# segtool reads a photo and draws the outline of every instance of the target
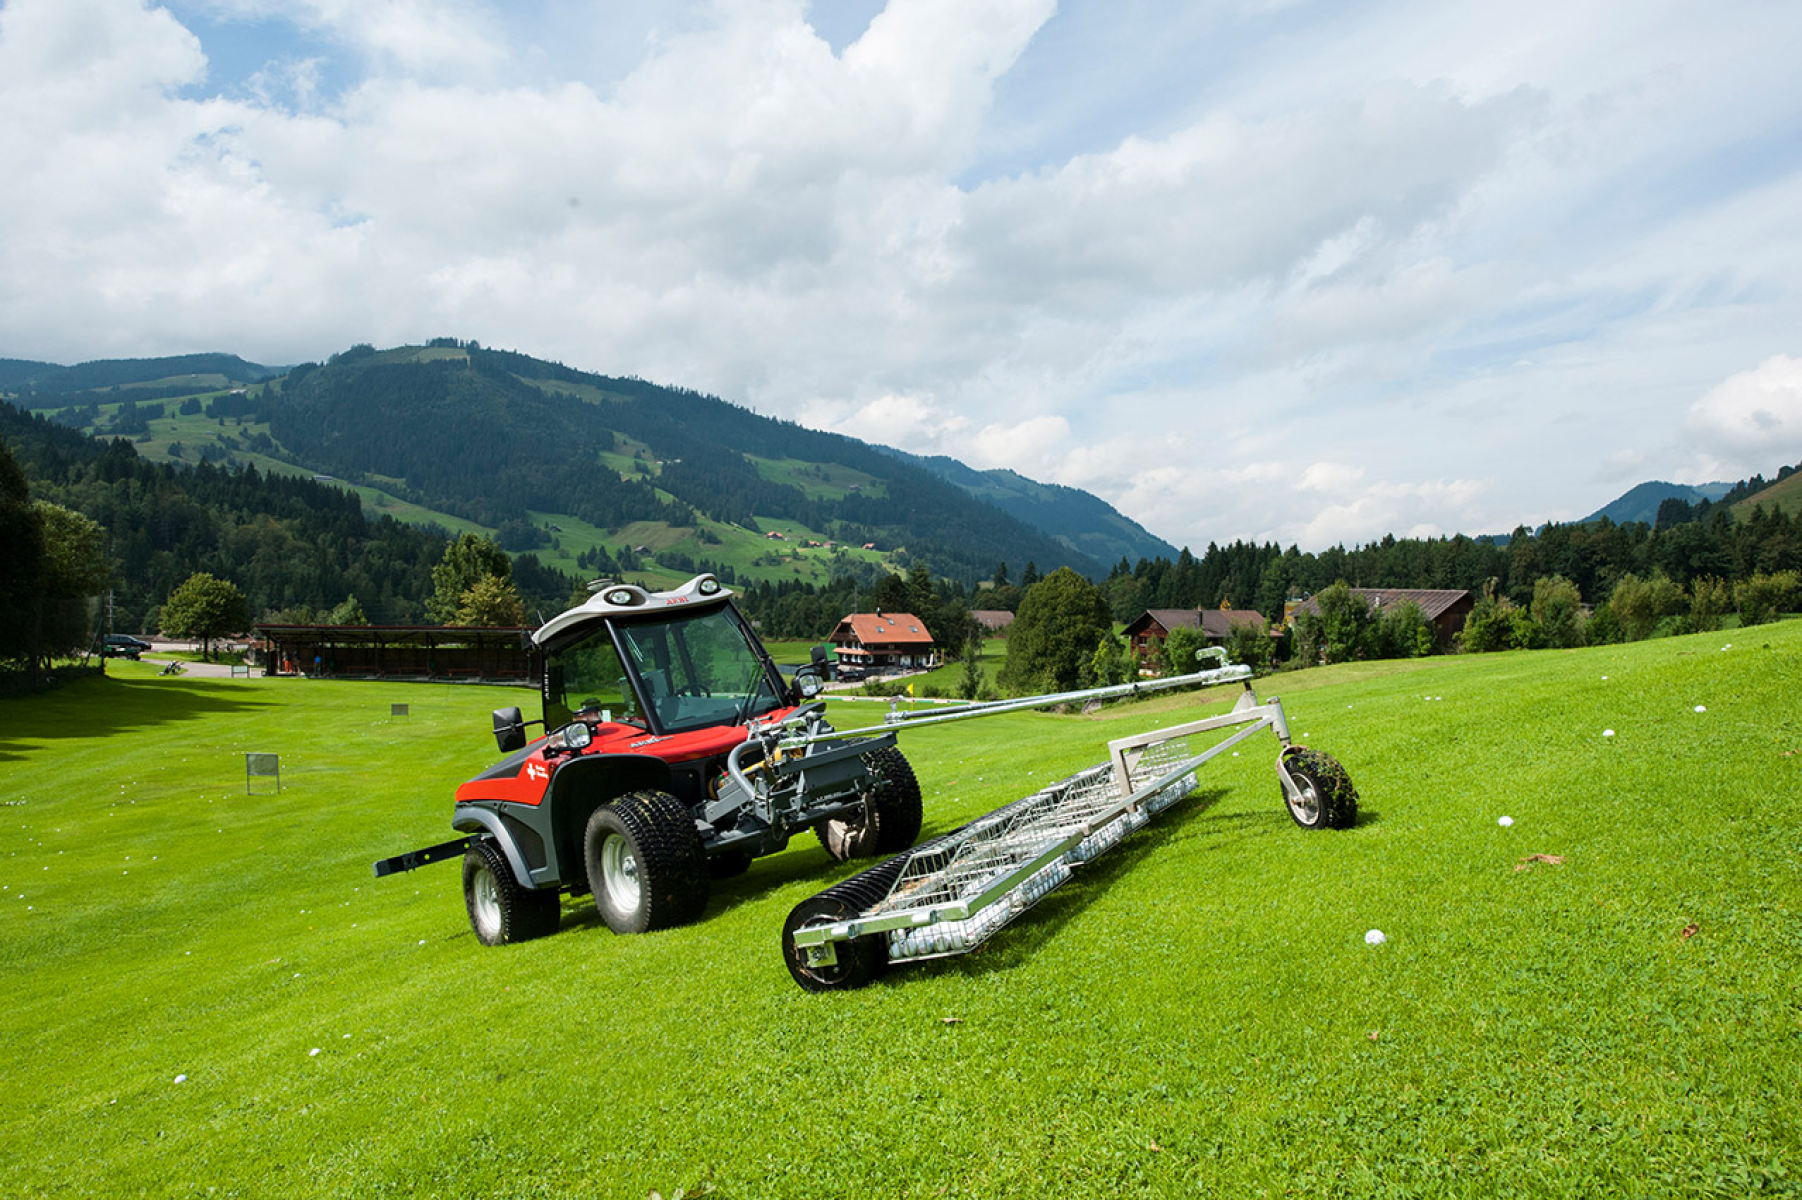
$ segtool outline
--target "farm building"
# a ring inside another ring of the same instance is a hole
[[[347,678],[507,682],[538,682],[540,664],[529,643],[530,628],[496,627],[280,625],[258,624],[254,631],[264,643],[264,664],[268,675]]]
[[[1227,640],[1233,625],[1249,625],[1261,631],[1267,630],[1267,623],[1262,614],[1254,610],[1222,609],[1164,609],[1148,610],[1128,625],[1123,633],[1141,667],[1148,663],[1155,647],[1160,647],[1174,628],[1200,628],[1208,645],[1221,645]]]
[[[986,635],[996,635],[1006,632],[1015,619],[1015,613],[1005,610],[972,610],[970,615],[983,629]]]
[[[938,657],[932,637],[919,619],[910,613],[879,611],[873,614],[851,614],[842,619],[830,637],[835,647],[839,665],[856,671],[875,672],[937,665]]]
[[[1352,595],[1363,598],[1377,614],[1386,606],[1411,601],[1420,607],[1425,617],[1435,628],[1436,643],[1441,650],[1451,649],[1455,636],[1463,627],[1474,606],[1474,599],[1466,589],[1394,589],[1350,588]],[[1289,614],[1302,612],[1319,613],[1314,599],[1310,598],[1288,608]]]

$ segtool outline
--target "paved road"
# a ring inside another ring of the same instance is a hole
[[[182,674],[191,676],[226,678],[231,677],[231,665],[227,663],[184,662]],[[198,652],[200,648],[196,643],[155,638],[147,638],[152,647],[144,661],[157,661],[159,655],[175,651]],[[225,645],[215,645],[215,652],[236,648]],[[252,674],[262,675],[261,668],[252,667]]]

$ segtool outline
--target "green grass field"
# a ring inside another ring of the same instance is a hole
[[[1775,626],[1572,652],[1527,652],[1321,669],[1277,678],[1296,736],[1343,759],[1364,797],[1361,823],[1345,833],[1299,831],[1280,806],[1268,734],[1204,768],[1200,792],[1090,867],[974,956],[902,968],[866,990],[812,996],[793,985],[779,957],[779,927],[792,905],[847,874],[807,838],[717,888],[701,924],[648,936],[616,937],[571,899],[557,937],[487,950],[468,931],[454,863],[376,882],[371,860],[446,838],[452,789],[496,758],[486,713],[522,693],[481,687],[155,677],[152,664],[112,663],[113,677],[0,703],[0,811],[11,837],[0,871],[1,1159],[8,1195],[616,1197],[703,1190],[719,1196],[1752,1195],[1802,1192],[1802,712],[1802,621]],[[930,835],[1103,757],[1105,739],[1223,709],[1231,695],[1158,697],[1085,717],[1029,713],[903,734],[926,793]],[[281,753],[282,793],[246,796],[244,751]],[[870,723],[869,704],[840,707],[841,725]]]

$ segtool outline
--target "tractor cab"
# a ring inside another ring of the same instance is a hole
[[[532,636],[544,656],[541,693],[544,729],[549,732],[572,724],[633,726],[656,738],[708,729],[739,726],[780,715],[819,692],[827,671],[823,647],[815,650],[814,661],[798,670],[793,683],[784,680],[749,624],[730,601],[731,593],[710,575],[700,575],[674,591],[653,593],[627,583],[602,585],[588,601],[553,618]],[[503,752],[524,746],[524,724],[515,708],[495,713],[495,733]]]

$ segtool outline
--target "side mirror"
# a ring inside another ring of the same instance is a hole
[[[492,714],[494,736],[501,752],[508,753],[522,748],[526,745],[524,717],[520,708],[514,706],[495,710]]]
[[[833,667],[827,647],[821,644],[811,647],[811,662],[818,670],[819,677],[823,680],[829,681],[834,677]]]

